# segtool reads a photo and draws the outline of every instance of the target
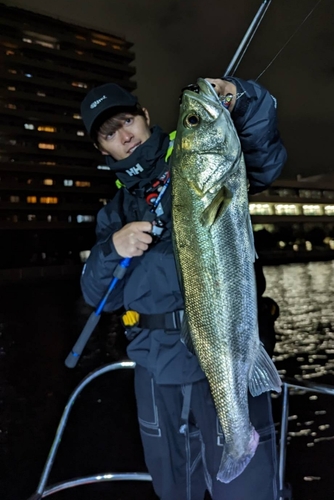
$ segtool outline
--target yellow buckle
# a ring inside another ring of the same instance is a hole
[[[132,310],[128,310],[127,312],[123,314],[122,319],[121,317],[124,326],[127,327],[133,327],[138,325],[140,316],[138,312]]]

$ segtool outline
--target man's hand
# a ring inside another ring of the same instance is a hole
[[[237,92],[236,86],[233,83],[220,79],[204,78],[213,85],[219,97],[224,96],[229,93],[233,95],[234,96],[230,104],[229,108],[228,108],[231,113],[233,109],[236,101],[236,97],[235,96]]]
[[[114,246],[118,254],[122,257],[130,257],[141,256],[149,247],[150,243],[152,243],[152,237],[149,233],[152,229],[151,223],[146,221],[141,221],[139,222],[132,222],[126,225],[120,230],[114,233],[112,238]]]

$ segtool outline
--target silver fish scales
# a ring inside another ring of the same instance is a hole
[[[172,186],[172,210],[174,249],[185,303],[185,320],[182,333],[183,341],[197,356],[208,381],[225,440],[220,467],[216,475],[220,481],[228,483],[240,474],[248,464],[256,451],[259,437],[249,418],[248,391],[254,396],[270,390],[280,391],[281,381],[273,363],[265,351],[258,334],[256,285],[254,269],[255,251],[248,202],[246,170],[239,139],[229,112],[222,105],[213,87],[206,80],[198,79],[198,92],[188,90],[183,94],[171,164]]]

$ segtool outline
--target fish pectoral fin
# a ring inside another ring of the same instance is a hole
[[[232,199],[232,193],[224,186],[218,192],[210,204],[203,212],[200,217],[201,223],[205,226],[212,226],[215,221],[225,212]]]
[[[272,360],[266,351],[262,343],[260,343],[260,348],[256,359],[250,373],[249,382],[249,390],[252,396],[258,396],[264,392],[271,391],[281,392],[281,387],[282,383],[280,377],[274,364]]]
[[[187,348],[192,354],[195,354],[195,350],[191,336],[190,331],[189,325],[185,313],[182,320],[180,339],[181,337],[181,341]]]

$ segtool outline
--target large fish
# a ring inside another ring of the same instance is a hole
[[[259,339],[257,317],[257,299],[254,269],[255,251],[248,202],[246,170],[239,139],[229,112],[222,105],[212,85],[202,78],[197,81],[198,93],[188,90],[183,93],[171,167],[172,183],[172,212],[174,247],[185,304],[185,321],[182,330],[183,340],[190,350],[196,353],[200,364],[208,379],[215,406],[225,439],[220,467],[216,477],[227,484],[244,470],[256,451],[259,437],[249,418],[248,391],[254,396],[270,390],[280,391],[281,381],[274,365]]]

